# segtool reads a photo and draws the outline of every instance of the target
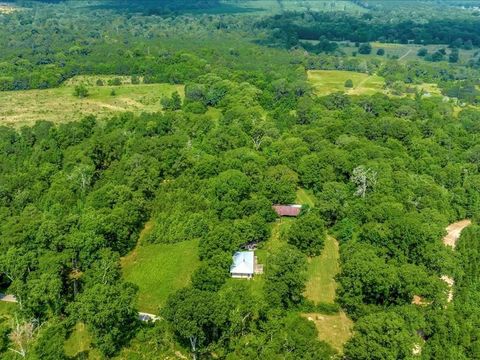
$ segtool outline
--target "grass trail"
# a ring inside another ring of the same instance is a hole
[[[335,299],[335,292],[337,287],[335,277],[339,271],[339,248],[338,243],[332,236],[327,236],[324,248],[320,256],[309,258],[308,270],[309,276],[306,286],[305,296],[316,303],[333,303]]]

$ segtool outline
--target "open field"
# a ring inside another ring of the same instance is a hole
[[[238,10],[244,9],[251,13],[273,14],[280,13],[284,11],[304,11],[308,10],[313,11],[332,11],[356,13],[362,13],[367,10],[350,1],[342,0],[262,0],[248,0],[240,2],[236,0],[223,0],[221,4],[237,7]]]
[[[140,311],[157,314],[160,306],[164,304],[167,299],[168,295],[177,290],[188,285],[192,274],[199,265],[198,252],[198,241],[194,240],[173,244],[151,244],[138,246],[133,252],[122,259],[122,266],[124,279],[135,284],[139,287],[138,303]]]
[[[379,92],[383,92],[384,80],[382,77],[375,75],[370,75],[356,72],[332,70],[310,70],[308,73],[308,78],[314,88],[316,94],[322,96],[337,92],[344,92],[349,95],[371,95]],[[353,82],[353,88],[345,88],[345,82],[350,78]]]
[[[10,14],[16,11],[18,11],[22,9],[14,5],[5,3],[0,3],[0,14]]]
[[[338,351],[341,353],[344,345],[352,335],[353,321],[347,317],[347,316],[342,310],[339,314],[331,315],[327,315],[316,313],[307,313],[301,315],[309,320],[314,322],[318,331],[318,338],[328,343]]]
[[[59,88],[40,90],[34,90],[2,92],[0,98],[0,124],[17,126],[29,125],[38,120],[47,120],[55,122],[65,122],[78,120],[87,115],[94,115],[101,118],[120,112],[130,111],[135,113],[148,112],[157,112],[163,110],[159,100],[165,96],[170,96],[173,92],[178,91],[182,97],[184,93],[184,85],[158,84],[142,84],[134,85],[130,84],[97,86],[95,81],[107,77],[95,76],[87,77],[83,76],[79,79],[72,79]],[[85,98],[74,97],[74,87],[80,82],[85,83],[88,89],[89,96]],[[115,96],[111,95],[112,90],[116,91]]]
[[[404,62],[415,60],[419,60],[424,61],[422,57],[417,56],[418,50],[425,47],[428,51],[431,54],[442,48],[447,48],[447,55],[450,51],[447,45],[427,45],[407,44],[389,43],[371,42],[372,50],[371,54],[367,55],[358,54],[358,48],[355,47],[354,43],[343,42],[339,44],[341,49],[348,55],[352,55],[352,53],[357,52],[357,58],[364,58],[373,57],[379,59],[386,59],[389,57],[397,58],[399,61]],[[474,56],[478,49],[467,50],[461,49],[459,51],[460,59],[460,63],[465,63]],[[378,49],[381,48],[385,50],[385,55],[381,56],[376,55]],[[448,54],[445,58],[448,60]]]
[[[99,360],[103,358],[97,350],[91,350],[91,338],[86,327],[84,323],[77,323],[74,328],[72,332],[65,342],[64,347],[65,353],[69,358],[73,358],[93,360]]]
[[[338,243],[332,236],[328,236],[325,242],[325,246],[320,256],[314,257],[309,259],[308,270],[309,277],[306,286],[305,296],[316,303],[324,302],[325,303],[333,303],[335,299],[336,284],[335,277],[339,271],[339,254]]]
[[[308,79],[313,86],[316,94],[320,96],[324,96],[336,92],[342,92],[348,95],[372,95],[376,93],[382,93],[390,96],[394,96],[389,89],[384,88],[385,83],[383,78],[379,76],[356,72],[335,70],[310,70],[308,73]],[[416,85],[411,83],[408,86],[416,89],[422,93],[428,93],[433,96],[443,96],[440,89],[437,84],[427,83]],[[353,81],[353,88],[345,88],[345,82],[349,79]]]

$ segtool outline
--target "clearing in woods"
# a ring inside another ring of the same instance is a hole
[[[168,84],[131,84],[130,77],[104,76],[79,76],[68,81],[60,87],[56,88],[39,90],[10,91],[2,92],[0,98],[0,124],[16,126],[30,125],[39,120],[45,120],[58,123],[78,120],[88,115],[93,115],[99,118],[104,118],[116,113],[128,111],[138,114],[142,112],[158,112],[163,109],[160,103],[161,97],[170,96],[173,92],[178,91],[180,96],[184,97],[184,86]],[[85,84],[90,94],[84,98],[75,97],[74,92],[75,86],[81,83]],[[97,86],[96,82],[100,79],[106,84],[115,77],[121,80],[122,85],[111,85]],[[116,95],[111,95],[113,90]]]
[[[336,284],[335,279],[336,274],[339,272],[339,252],[337,240],[330,236],[327,236],[324,248],[320,256],[309,258],[308,271],[309,277],[306,286],[305,296],[316,303],[333,303],[335,299]]]
[[[318,337],[329,344],[340,353],[342,353],[344,344],[349,340],[352,334],[353,321],[341,310],[338,314],[328,315],[317,313],[306,313],[301,315],[311,321],[313,321],[319,333]]]
[[[330,236],[327,236],[324,248],[320,255],[308,259],[308,278],[305,293],[306,298],[312,301],[316,304],[322,303],[333,304],[335,299],[336,284],[335,277],[338,273],[340,269],[339,264],[339,246],[337,240]],[[337,314],[328,315],[319,313],[307,313],[301,315],[311,321],[313,321],[317,328],[319,339],[328,343],[341,353],[344,345],[352,335],[353,322],[342,310]],[[315,203],[313,195],[302,189],[297,191],[297,203],[306,204],[313,207]]]
[[[130,254],[121,259],[122,270],[124,279],[135,284],[139,287],[138,300],[139,310],[144,312],[157,314],[159,309],[165,302],[170,294],[175,291],[188,285],[190,281],[190,277],[200,264],[198,256],[198,240],[185,241],[174,244],[143,244],[142,241],[145,236],[152,229],[152,223],[148,222],[145,227],[140,236],[138,245]]]
[[[316,94],[320,96],[324,96],[336,92],[344,92],[349,95],[371,95],[376,93],[383,92],[385,82],[382,77],[375,75],[370,75],[363,73],[347,71],[331,70],[308,70],[308,79],[313,86]],[[353,80],[353,88],[346,88],[344,83],[348,80]]]

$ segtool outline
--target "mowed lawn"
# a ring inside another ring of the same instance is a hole
[[[124,279],[135,284],[139,287],[138,303],[140,311],[157,314],[160,306],[164,305],[169,294],[189,284],[191,276],[198,266],[200,262],[198,256],[198,240],[193,240],[172,244],[152,244],[140,245],[130,254],[122,259],[122,267]]]
[[[308,259],[308,271],[309,277],[306,286],[305,296],[309,299],[316,303],[333,303],[335,299],[336,284],[335,277],[339,271],[339,255],[338,242],[332,236],[327,236],[324,248],[320,256],[313,257]]]
[[[0,124],[17,126],[30,125],[39,120],[46,120],[56,122],[66,122],[78,120],[88,115],[93,115],[102,118],[121,112],[129,111],[137,114],[143,112],[157,112],[163,110],[160,101],[162,97],[169,96],[177,90],[183,98],[184,90],[184,85],[160,84],[132,84],[127,82],[117,86],[107,85],[98,87],[95,82],[99,79],[106,81],[113,77],[99,76],[84,76],[72,79],[59,88],[36,90],[14,91],[2,92],[0,98]],[[89,93],[86,98],[79,98],[74,95],[75,86],[80,83],[85,83]],[[116,95],[111,95],[113,90]]]
[[[333,70],[308,70],[308,79],[312,85],[317,95],[322,96],[337,92],[344,92],[350,95],[371,95],[379,92],[383,92],[385,82],[383,78],[379,76],[356,72]],[[345,82],[349,79],[353,81],[353,88],[345,88]]]

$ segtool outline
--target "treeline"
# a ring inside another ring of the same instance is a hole
[[[258,23],[258,27],[276,30],[272,36],[284,38],[285,45],[290,47],[297,44],[299,40],[318,40],[324,37],[331,41],[340,41],[365,42],[376,41],[396,43],[405,43],[412,42],[418,44],[450,44],[470,49],[474,46],[480,46],[480,19],[472,17],[462,19],[452,18],[434,18],[424,22],[418,22],[414,20],[396,21],[388,21],[382,18],[380,14],[366,14],[362,16],[357,16],[341,13],[334,13],[312,12],[306,13],[286,12],[263,20]]]

